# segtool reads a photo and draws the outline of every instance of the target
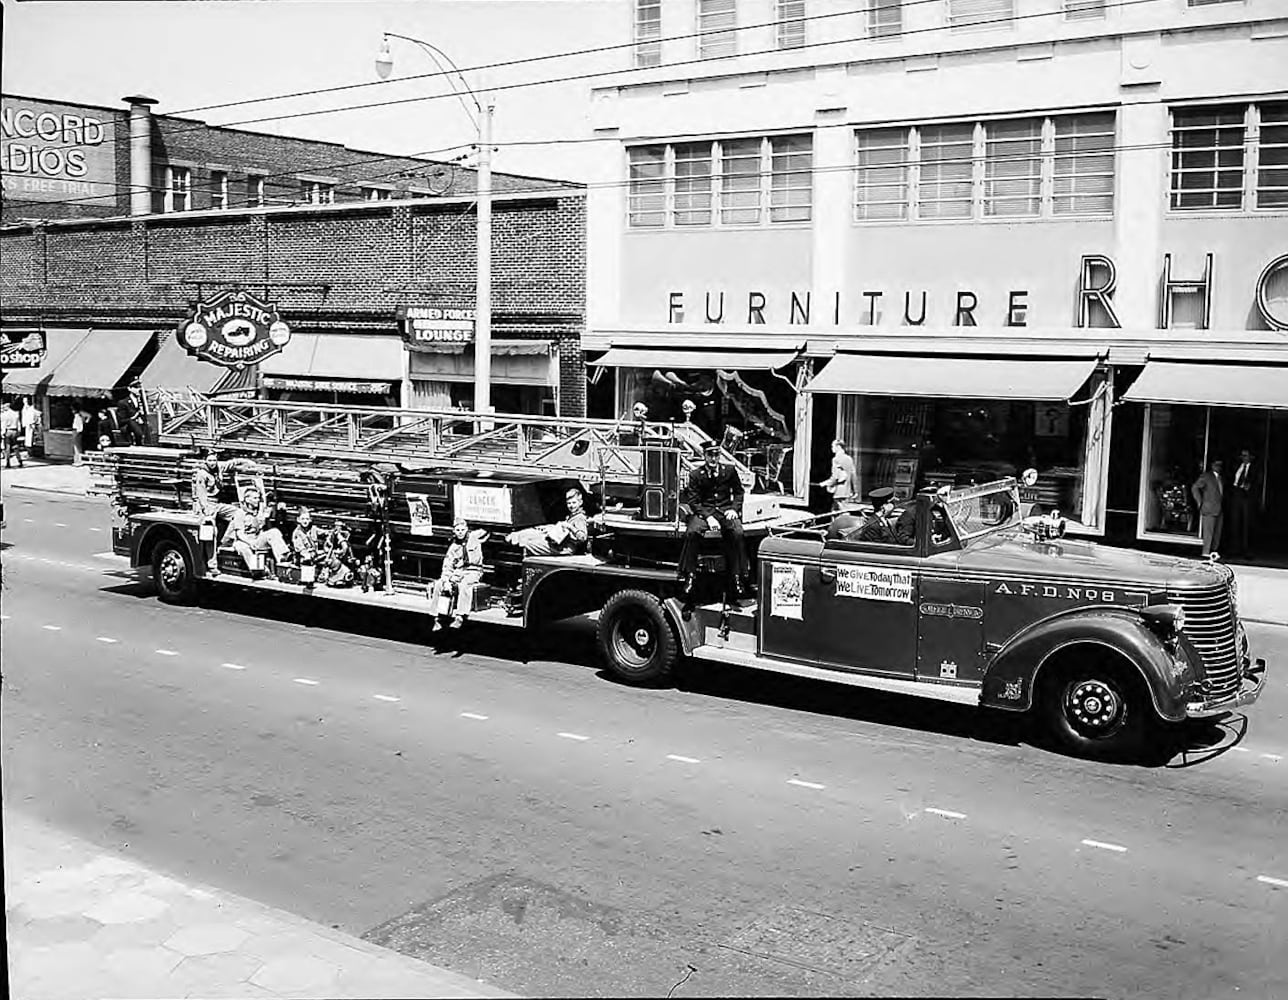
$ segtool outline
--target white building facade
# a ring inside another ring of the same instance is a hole
[[[1185,548],[1198,545],[1197,515],[1188,486],[1213,459],[1223,459],[1230,480],[1241,450],[1253,452],[1257,510],[1288,499],[1288,1],[1255,0],[636,0],[621,22],[634,69],[592,93],[591,124],[600,154],[588,204],[588,360],[605,374],[591,390],[592,407],[620,412],[642,397],[655,419],[681,419],[684,398],[696,403],[693,418],[722,433],[789,493],[819,501],[810,484],[828,476],[828,445],[838,436],[858,461],[862,491],[889,484],[901,492],[1037,467],[1040,495],[1087,535]],[[1253,522],[1251,549],[1288,550],[1273,524]]]

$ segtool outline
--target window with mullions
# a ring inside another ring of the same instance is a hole
[[[756,138],[751,139],[728,140],[721,143],[721,222],[725,224],[755,224],[761,221],[762,164],[761,159],[763,140]]]
[[[654,67],[661,65],[661,35],[662,13],[661,0],[636,0],[635,10],[634,33],[635,47],[634,51],[636,68]]]
[[[868,0],[868,36],[874,38],[898,37],[902,32],[902,0]]]
[[[812,205],[812,136],[776,136],[771,139],[771,187],[770,218],[772,222],[801,222],[810,220]]]
[[[1035,118],[987,122],[985,126],[985,149],[984,168],[985,174],[984,215],[1012,217],[1036,216],[1040,213],[1042,120]]]
[[[1241,207],[1245,156],[1244,129],[1246,114],[1245,105],[1217,106],[1173,110],[1172,118],[1172,166],[1171,209],[1212,209]]]
[[[857,158],[856,212],[859,219],[903,219],[907,217],[910,185],[910,130],[906,128],[861,131],[856,134]]]
[[[652,146],[648,147],[636,147],[629,150],[629,167],[628,219],[630,227],[660,227],[665,225],[667,212],[666,199],[666,146]]]
[[[927,126],[920,128],[920,182],[918,195],[919,217],[927,219],[945,219],[970,218],[972,214],[973,194],[974,124]]]
[[[191,206],[191,173],[190,168],[170,165],[166,169],[165,212],[180,212],[189,210]]]
[[[1258,146],[1256,189],[1256,204],[1258,208],[1288,208],[1288,102],[1272,103],[1259,106],[1260,124]]]
[[[775,0],[776,44],[778,49],[787,49],[804,47],[806,40],[805,0]]]
[[[699,58],[711,58],[734,55],[737,51],[736,30],[736,0],[697,0],[697,29],[699,33],[697,50]]]
[[[1106,0],[1064,0],[1063,5],[1065,20],[1083,20],[1103,18],[1106,13]]]
[[[674,146],[674,179],[673,218],[676,225],[709,225],[712,220],[712,143],[694,143]]]
[[[226,171],[218,170],[212,170],[210,174],[210,203],[212,209],[226,209],[228,205],[228,175]]]
[[[1054,215],[1095,214],[1110,214],[1113,210],[1115,166],[1115,115],[1111,112],[1061,116],[1054,119],[1053,210]]]
[[[948,0],[948,10],[947,21],[950,28],[972,28],[1009,27],[1015,15],[1015,0]]]

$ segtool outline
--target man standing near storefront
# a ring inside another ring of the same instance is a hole
[[[838,439],[832,441],[832,461],[830,477],[819,485],[828,491],[832,498],[832,511],[840,511],[847,507],[857,492],[857,474],[854,461],[846,452],[844,442]]]
[[[1202,554],[1206,556],[1215,553],[1220,545],[1223,522],[1223,510],[1224,484],[1222,480],[1223,462],[1219,459],[1212,461],[1208,471],[1199,476],[1192,486],[1191,492],[1198,506],[1200,521],[1200,535],[1202,542]]]
[[[1230,554],[1244,557],[1248,555],[1251,520],[1254,512],[1258,485],[1258,472],[1251,450],[1243,449],[1239,456],[1239,461],[1232,479],[1229,500],[1230,535],[1231,539]]]

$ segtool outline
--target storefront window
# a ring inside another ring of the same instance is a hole
[[[1090,406],[1062,402],[940,399],[910,397],[842,396],[839,412],[839,435],[855,458],[861,495],[880,487],[893,487],[902,499],[925,487],[963,486],[1021,474],[1026,467],[1038,469],[1037,500],[1046,510],[1057,509],[1070,520],[1086,523],[1095,519],[1095,503],[1084,509],[1084,483]]]
[[[1146,427],[1145,471],[1142,502],[1144,531],[1157,533],[1197,535],[1199,517],[1189,489],[1202,472],[1206,464],[1208,413],[1207,407],[1163,404],[1154,404],[1148,407]]]

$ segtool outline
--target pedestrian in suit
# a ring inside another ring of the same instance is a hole
[[[720,444],[710,440],[704,447],[704,463],[692,472],[680,499],[691,511],[686,525],[679,561],[679,580],[681,588],[686,594],[692,591],[701,539],[708,528],[720,531],[728,576],[727,587],[730,594],[752,594],[754,590],[748,577],[747,560],[740,517],[744,494],[742,482],[733,466],[720,463]]]
[[[1230,485],[1228,501],[1229,517],[1230,550],[1232,555],[1247,556],[1249,547],[1249,532],[1259,486],[1259,472],[1250,449],[1242,449]]]
[[[1191,492],[1198,506],[1200,521],[1200,535],[1202,542],[1202,554],[1206,556],[1217,551],[1220,544],[1223,525],[1223,504],[1225,488],[1222,477],[1223,462],[1218,459],[1212,461],[1208,471],[1201,474],[1191,487]]]
[[[828,491],[832,498],[832,511],[840,511],[846,509],[858,492],[857,472],[854,461],[846,452],[844,442],[836,438],[832,443],[832,461],[830,478],[818,484]]]

